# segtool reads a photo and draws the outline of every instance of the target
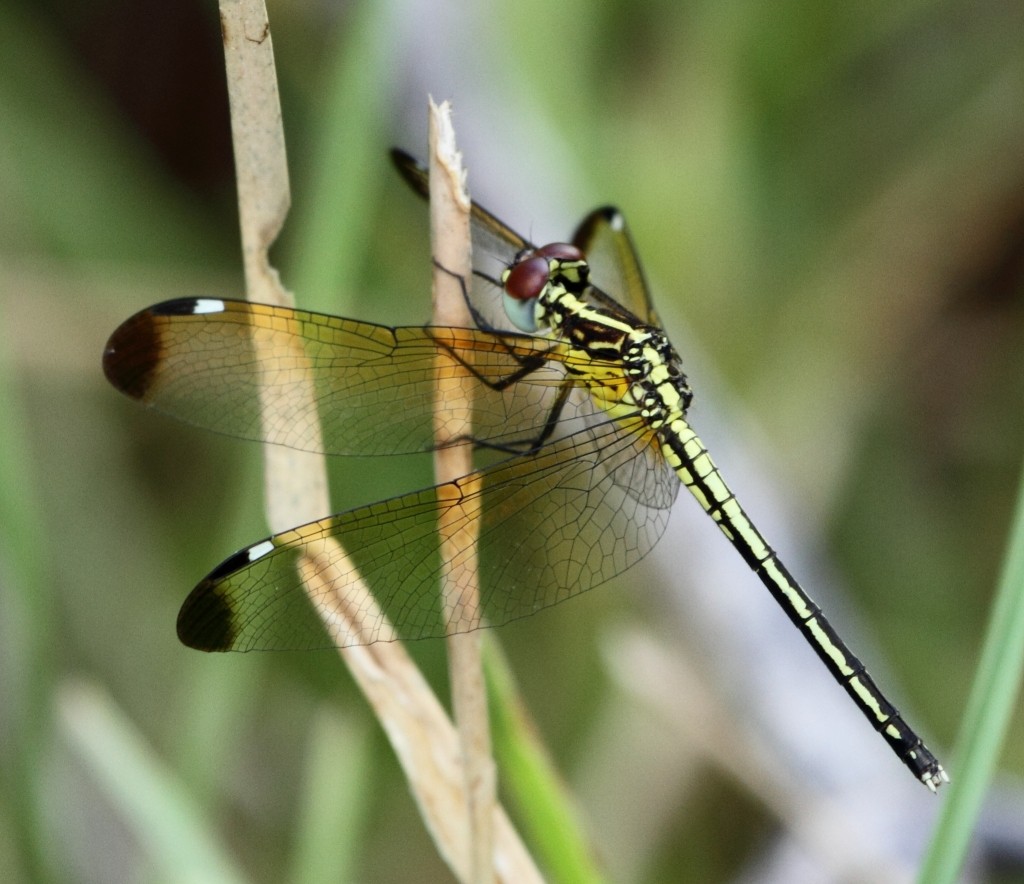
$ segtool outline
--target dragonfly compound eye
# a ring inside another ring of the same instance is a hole
[[[529,301],[537,298],[550,279],[550,268],[547,258],[537,255],[525,259],[511,267],[505,275],[503,282],[506,293],[512,298],[519,301]]]
[[[506,315],[515,327],[523,332],[536,333],[540,325],[537,315],[538,297],[549,283],[551,273],[548,258],[532,255],[511,265],[502,276],[504,291],[503,301]]]
[[[571,244],[565,243],[552,243],[537,249],[534,254],[542,257],[555,258],[564,261],[581,261],[585,260],[585,255],[579,248]]]

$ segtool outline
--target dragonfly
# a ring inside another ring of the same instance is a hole
[[[627,570],[648,553],[663,533],[679,488],[684,486],[710,516],[898,758],[933,792],[949,779],[943,767],[880,689],[748,517],[686,417],[693,396],[679,356],[661,326],[623,213],[609,206],[592,211],[567,242],[537,247],[475,202],[470,209],[475,272],[462,286],[476,328],[390,327],[278,306],[214,298],[177,299],[138,312],[114,331],[104,351],[103,370],[114,387],[143,404],[191,424],[235,437],[335,455],[392,455],[436,450],[437,442],[434,391],[446,364],[472,382],[471,431],[454,439],[470,443],[489,462],[461,479],[350,510],[264,539],[229,556],[195,587],[181,608],[176,629],[183,644],[204,651],[296,650],[437,637],[521,618],[583,592]],[[479,609],[467,621],[445,617],[440,600],[441,561],[436,528],[442,515],[476,542],[480,573]],[[327,632],[316,613],[317,592],[346,593],[358,573],[372,589],[380,610],[367,633]],[[300,578],[299,563],[351,559],[327,589]],[[409,155],[396,149],[391,157],[406,183],[427,199],[428,171]]]

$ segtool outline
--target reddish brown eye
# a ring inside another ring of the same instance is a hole
[[[549,280],[549,265],[547,258],[535,256],[522,261],[511,268],[504,283],[505,290],[508,295],[516,300],[527,301],[537,298]]]
[[[539,256],[550,258],[554,258],[566,261],[582,261],[585,257],[582,251],[574,245],[566,243],[551,243],[536,250],[535,254]]]

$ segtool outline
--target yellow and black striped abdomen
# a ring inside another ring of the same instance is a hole
[[[577,366],[592,360],[593,370],[577,368],[596,403],[616,421],[639,418],[657,439],[662,455],[683,484],[715,522],[815,650],[819,657],[903,762],[932,792],[948,779],[940,763],[877,688],[861,661],[847,648],[817,606],[794,579],[744,511],[722,477],[707,450],[685,418],[692,395],[678,356],[663,332],[603,306],[596,308],[562,285],[549,284],[542,296],[542,317],[549,321],[555,336],[567,344],[578,357]]]
[[[662,452],[685,486],[715,522],[812,646],[822,661],[908,768],[933,791],[948,779],[941,765],[916,734],[906,725],[898,711],[881,693],[861,662],[848,648],[825,618],[817,605],[798,584],[749,518],[725,482],[700,439],[682,416],[677,416],[659,430]]]

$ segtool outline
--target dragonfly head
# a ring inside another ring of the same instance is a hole
[[[516,328],[532,333],[549,324],[544,321],[545,305],[540,296],[551,286],[556,286],[568,291],[579,292],[586,286],[589,272],[589,266],[582,251],[575,246],[567,243],[553,243],[537,249],[523,250],[501,276],[504,289],[504,304],[507,316]]]

